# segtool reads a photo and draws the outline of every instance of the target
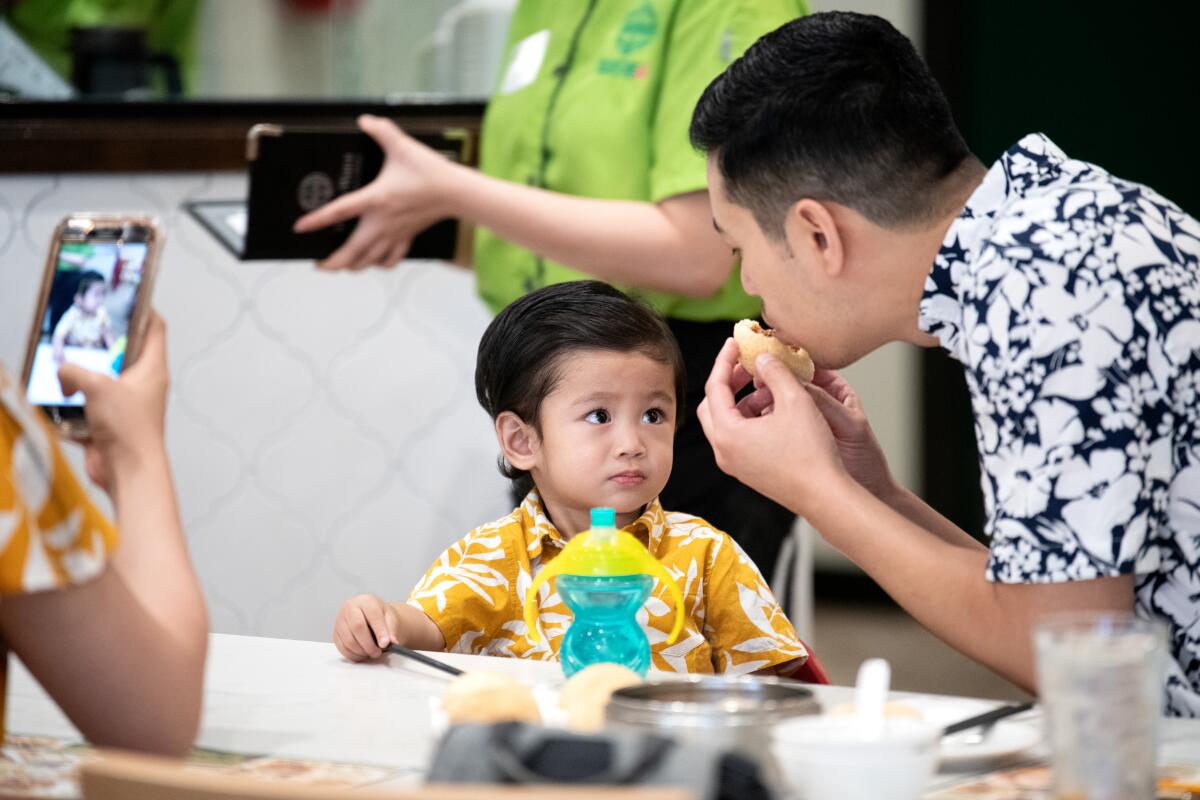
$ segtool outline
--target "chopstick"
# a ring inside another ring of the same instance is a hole
[[[1000,720],[1029,710],[1033,708],[1033,702],[1003,706],[981,714],[960,721],[945,727],[941,735],[946,736],[961,732],[976,727],[992,724]]]
[[[392,644],[385,648],[387,652],[393,653],[415,661],[454,676],[464,675],[464,671],[451,665],[399,644]]]

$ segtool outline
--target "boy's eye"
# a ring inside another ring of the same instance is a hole
[[[665,421],[666,417],[665,413],[661,409],[653,408],[646,411],[643,416],[643,422],[650,424],[658,424]]]
[[[603,409],[595,409],[587,414],[585,420],[590,423],[597,424],[605,424],[609,422],[611,418],[608,412]]]

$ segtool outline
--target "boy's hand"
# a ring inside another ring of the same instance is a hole
[[[347,659],[356,662],[378,658],[383,655],[384,649],[392,643],[401,643],[400,620],[395,610],[378,596],[364,594],[355,597],[345,602],[338,615],[333,633],[333,641],[339,652]]]

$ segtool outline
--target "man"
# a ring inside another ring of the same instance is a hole
[[[714,366],[699,415],[723,469],[810,520],[828,541],[861,566],[915,617],[944,640],[1027,689],[1035,685],[1030,629],[1048,611],[1130,611],[1165,622],[1170,636],[1164,705],[1170,714],[1200,715],[1200,224],[1155,192],[1067,156],[1043,135],[1027,135],[987,169],[968,151],[938,86],[909,41],[881,18],[832,12],[797,20],[762,38],[708,87],[693,116],[691,141],[707,153],[714,224],[742,260],[746,291],[764,297],[764,316],[785,340],[808,348],[820,368],[813,385],[801,386],[777,360],[760,364],[758,390],[738,403],[734,394],[749,382],[729,341]],[[833,372],[891,340],[943,348],[964,366],[976,419],[990,548],[979,543],[893,480],[853,391]]]

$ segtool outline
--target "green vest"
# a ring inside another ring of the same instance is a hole
[[[499,84],[485,114],[481,139],[481,170],[491,176],[576,196],[653,202],[706,188],[706,159],[691,147],[687,133],[694,107],[705,87],[760,36],[805,13],[804,0],[521,0],[512,20]],[[494,312],[541,286],[589,277],[562,264],[541,258],[481,227],[475,238],[475,265],[480,295]],[[667,317],[696,321],[730,320],[758,316],[760,303],[742,292],[737,268],[718,292],[704,300],[648,290],[632,290]]]

